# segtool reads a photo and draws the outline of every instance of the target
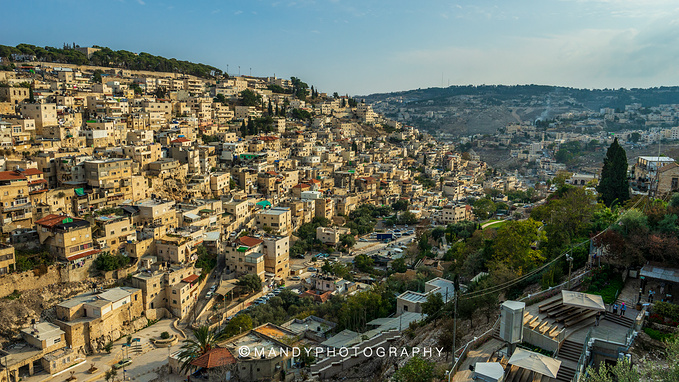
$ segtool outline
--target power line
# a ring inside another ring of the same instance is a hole
[[[561,254],[548,263],[528,273],[513,280],[508,281],[504,283],[487,288],[463,294],[459,298],[471,299],[469,298],[479,297],[490,293],[494,293],[506,289],[531,277],[547,268],[570,252],[575,248],[579,247],[587,243],[601,235],[610,229],[614,224],[618,224],[621,220],[630,210],[635,208],[640,202],[647,198],[640,198],[634,205],[624,212],[620,214],[620,216],[604,230],[589,239],[583,241],[574,245],[568,250],[566,250]]]

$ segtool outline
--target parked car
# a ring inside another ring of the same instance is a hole
[[[114,370],[115,369],[119,369],[129,365],[132,363],[132,359],[130,358],[126,358],[128,359],[124,359],[113,365]]]
[[[299,276],[294,276],[290,279],[295,280],[301,280],[301,277]]]
[[[308,271],[311,272],[316,272],[318,269],[314,267],[308,267]]]
[[[208,291],[205,296],[206,299],[210,299],[214,294],[212,291]]]

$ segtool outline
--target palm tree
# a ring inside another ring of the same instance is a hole
[[[194,339],[187,339],[183,341],[183,344],[178,355],[178,359],[182,362],[181,372],[185,372],[190,371],[193,367],[190,362],[216,347],[217,342],[221,341],[224,337],[223,332],[218,334],[210,330],[208,326],[202,326],[192,330]]]

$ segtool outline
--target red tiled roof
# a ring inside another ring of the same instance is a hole
[[[71,256],[67,256],[67,260],[70,261],[74,261],[100,252],[100,250],[98,249],[93,249],[82,253]]]
[[[332,295],[332,291],[327,291],[321,294],[314,290],[308,290],[306,291],[300,295],[300,298],[307,297],[311,297],[314,301],[321,302],[325,302],[329,300],[331,295]]]
[[[62,223],[63,220],[70,217],[66,215],[62,215],[50,214],[36,221],[35,224],[47,227],[51,227]]]
[[[228,349],[219,347],[210,350],[204,354],[190,362],[192,366],[200,367],[208,369],[219,367],[231,364],[235,364],[237,361],[235,357],[231,353]]]
[[[181,143],[190,142],[190,140],[186,138],[182,137],[171,141],[171,143]]]
[[[15,171],[0,171],[0,180],[26,180],[26,178],[22,173],[18,173]]]
[[[40,175],[44,173],[36,168],[29,168],[23,171],[24,175]]]
[[[300,183],[296,185],[292,188],[309,188],[310,186],[308,184],[302,183]]]
[[[184,282],[190,283],[195,281],[200,277],[198,276],[194,274],[195,275],[191,275],[181,280]]]
[[[320,180],[314,179],[312,179],[311,178],[310,183],[319,184],[321,183]]]
[[[263,243],[263,240],[247,236],[243,236],[238,239],[238,240],[241,244],[249,247],[253,247],[261,243]]]
[[[28,184],[31,185],[39,184],[43,183],[47,183],[47,180],[45,179],[37,179],[35,180],[29,181]]]

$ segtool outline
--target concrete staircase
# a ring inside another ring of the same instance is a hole
[[[577,363],[579,361],[584,345],[570,340],[566,339],[561,346],[558,353],[558,359],[564,359],[572,361]]]
[[[575,374],[575,369],[569,366],[562,363],[557,374],[556,378],[550,378],[552,382],[570,382]]]
[[[625,327],[630,328],[634,325],[634,320],[631,318],[624,316],[614,315],[610,313],[607,313],[603,318],[604,320],[612,322]]]

